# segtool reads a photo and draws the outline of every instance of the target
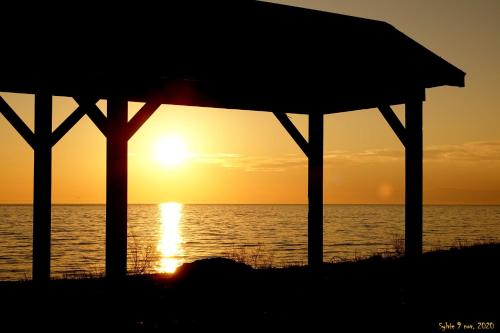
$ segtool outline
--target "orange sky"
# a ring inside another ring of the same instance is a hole
[[[446,87],[428,90],[424,110],[424,202],[434,204],[476,203],[481,204],[500,204],[500,112],[500,78],[500,25],[497,21],[500,13],[500,2],[483,0],[403,1],[399,0],[359,1],[309,0],[306,7],[386,21],[466,72],[466,89]],[[170,201],[189,203],[307,203],[306,159],[272,114],[248,111],[234,111],[172,106],[162,106],[129,143],[129,202],[134,203],[152,203]],[[401,144],[375,109],[326,116],[325,141],[325,203],[402,203],[404,199],[404,156]],[[103,203],[105,196],[105,139],[86,117],[53,149],[53,202],[58,203]],[[0,203],[30,203],[32,199],[33,159],[31,150],[0,115]],[[154,158],[154,147],[160,138],[174,134],[184,140],[190,155],[184,164],[174,167],[164,166]],[[1,94],[29,126],[33,126],[33,96]],[[54,127],[77,106],[68,98],[55,98]],[[307,138],[307,116],[292,115],[292,119]],[[305,7],[305,1],[278,1]],[[403,109],[396,107],[399,116]],[[105,110],[105,101],[100,106]]]

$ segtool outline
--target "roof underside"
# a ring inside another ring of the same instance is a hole
[[[131,101],[145,101],[151,98],[160,98],[162,103],[297,113],[323,112],[329,113],[374,107],[381,104],[398,104],[428,88],[445,85],[463,86],[466,74],[384,22],[248,0],[185,1],[165,1],[158,5],[119,7],[114,11],[69,11],[49,14],[41,10],[38,17],[15,11],[9,13],[10,21],[1,23],[3,50],[0,56],[0,91],[24,93],[48,92],[54,95],[66,96],[125,97]]]

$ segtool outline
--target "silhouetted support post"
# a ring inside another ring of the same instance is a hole
[[[106,277],[113,279],[119,279],[126,276],[127,262],[127,144],[128,140],[127,135],[127,125],[128,115],[127,100],[120,98],[112,98],[108,100],[107,131],[106,199]]]
[[[34,151],[34,185],[33,208],[33,247],[32,278],[36,281],[48,281],[50,278],[51,236],[51,175],[52,145],[51,139],[52,125],[52,95],[39,93],[35,95],[35,112]]]
[[[423,222],[423,143],[422,100],[416,98],[407,102],[405,106],[405,113],[407,137],[407,143],[405,151],[405,180],[406,184],[405,195],[405,254],[409,257],[415,257],[422,254]]]
[[[323,114],[317,113],[313,113],[309,115],[309,148],[308,171],[308,201],[309,206],[308,215],[308,266],[314,270],[320,268],[323,262],[323,143],[324,121]]]

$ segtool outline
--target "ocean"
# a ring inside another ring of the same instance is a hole
[[[172,202],[155,205],[129,205],[128,216],[128,268],[130,272],[173,272],[182,263],[215,256],[225,256],[243,260],[255,266],[282,266],[307,263],[307,205],[186,205]],[[328,262],[352,259],[379,253],[390,253],[396,250],[398,242],[404,235],[404,205],[324,205],[324,260]],[[52,215],[52,277],[61,277],[82,274],[98,274],[104,271],[105,243],[105,205],[54,205]],[[450,247],[458,244],[500,240],[500,206],[424,206],[424,251]],[[32,233],[32,205],[0,205],[0,280],[31,279]]]

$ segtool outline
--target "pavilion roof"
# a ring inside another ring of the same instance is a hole
[[[12,10],[0,25],[3,32],[3,50],[0,54],[0,91],[24,93],[48,92],[62,96],[93,96],[101,98],[124,96],[131,101],[145,101],[151,98],[160,98],[162,103],[296,113],[330,113],[375,107],[379,105],[403,103],[409,96],[422,93],[424,89],[440,86],[464,86],[465,73],[385,22],[251,0],[213,0],[209,1],[171,0],[163,2],[121,4],[112,11],[108,9],[99,10],[70,8],[37,13]]]

